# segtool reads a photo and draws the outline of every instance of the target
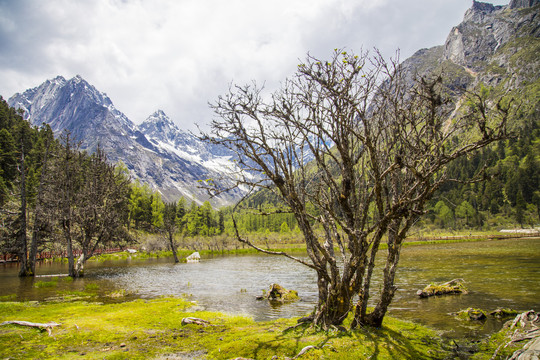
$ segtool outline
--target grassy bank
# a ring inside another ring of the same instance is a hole
[[[444,244],[466,242],[477,242],[481,241],[502,239],[502,235],[496,232],[459,233],[455,232],[453,233],[441,233],[419,234],[408,239],[404,242],[403,246],[416,246]],[[143,260],[148,258],[173,257],[172,251],[168,250],[154,250],[152,251],[142,251],[132,254],[124,252],[98,255],[89,259],[95,261],[102,261],[124,259],[130,258]],[[258,247],[278,252],[297,253],[306,252],[306,245],[302,242],[282,243],[284,242],[261,243],[260,241],[255,243]],[[202,257],[209,257],[221,254],[226,255],[236,255],[259,254],[257,250],[248,246],[239,248],[231,245],[222,249],[216,250],[203,249],[198,251]],[[177,252],[179,259],[184,260],[196,250],[180,249]],[[384,251],[387,247],[387,243],[382,243],[379,248]],[[518,237],[521,235],[505,235],[509,238],[514,237]]]
[[[183,299],[173,298],[163,298],[152,300],[139,300],[114,304],[105,304],[85,302],[6,302],[0,303],[0,322],[11,320],[23,320],[41,323],[52,321],[62,324],[52,329],[52,335],[38,329],[14,325],[0,326],[0,358],[25,359],[49,358],[62,359],[80,358],[97,359],[146,359],[150,358],[169,359],[193,358],[226,359],[241,357],[256,359],[279,359],[292,358],[307,346],[316,346],[298,358],[303,359],[362,359],[366,358],[389,359],[443,359],[447,354],[442,347],[442,342],[433,331],[415,324],[387,318],[382,329],[365,328],[354,332],[316,332],[308,328],[283,331],[296,323],[294,319],[282,319],[277,321],[257,323],[247,318],[209,312],[191,311],[191,303]],[[184,317],[195,317],[210,321],[210,326],[181,325]]]

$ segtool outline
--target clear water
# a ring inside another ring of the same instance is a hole
[[[246,255],[242,256],[217,256],[203,259],[200,263],[187,263],[173,264],[171,259],[153,259],[142,261],[89,262],[85,271],[86,277],[70,282],[59,279],[54,287],[35,288],[34,281],[47,281],[52,278],[47,276],[34,279],[18,279],[16,264],[0,264],[0,295],[15,295],[20,300],[42,300],[63,291],[83,290],[88,284],[98,284],[98,293],[102,295],[118,289],[125,289],[135,297],[150,298],[165,295],[186,296],[206,310],[248,315],[258,321],[304,315],[312,310],[317,300],[316,277],[312,270],[287,258],[262,255]],[[453,338],[478,338],[499,329],[503,322],[491,319],[485,322],[470,322],[457,320],[450,314],[469,307],[481,308],[490,311],[500,307],[507,307],[519,310],[540,309],[540,239],[503,240],[404,247],[395,284],[399,287],[389,312],[394,316],[426,325],[438,330],[445,336]],[[451,295],[421,299],[416,296],[417,290],[432,282],[444,282],[455,278],[463,278],[469,291],[467,295]],[[254,299],[272,283],[278,283],[284,287],[297,290],[302,300],[278,306]],[[66,264],[42,264],[37,271],[41,276],[66,273]],[[380,274],[376,274],[373,290],[379,289]]]

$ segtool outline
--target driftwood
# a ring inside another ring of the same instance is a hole
[[[36,323],[25,321],[14,320],[10,321],[5,321],[2,323],[0,325],[1,326],[10,324],[23,326],[34,327],[38,328],[43,331],[43,330],[47,330],[47,331],[50,337],[51,336],[52,328],[58,326],[60,326],[60,324],[54,322],[44,323]]]
[[[210,325],[212,324],[208,321],[198,318],[190,317],[186,317],[188,318],[183,318],[181,322],[182,325],[193,324],[201,326],[205,326]]]

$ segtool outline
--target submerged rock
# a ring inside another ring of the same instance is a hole
[[[461,293],[465,294],[468,292],[463,284],[465,281],[462,279],[455,279],[445,283],[437,285],[435,284],[431,284],[427,286],[422,290],[417,290],[417,295],[424,298],[437,295],[452,294],[461,294]]]
[[[456,315],[457,318],[461,320],[473,320],[477,321],[484,320],[487,318],[486,314],[483,310],[479,309],[471,308],[470,308],[463,310],[459,311]]]

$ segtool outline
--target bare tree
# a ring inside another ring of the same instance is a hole
[[[259,248],[236,232],[237,239],[265,253],[282,255],[308,266],[317,273],[318,303],[312,317],[313,323],[324,328],[341,325],[350,312],[354,312],[352,328],[362,325],[380,326],[396,290],[394,281],[402,244],[409,230],[423,213],[426,202],[448,177],[444,169],[452,161],[506,137],[506,124],[511,104],[502,100],[490,107],[485,97],[473,95],[466,103],[473,106],[459,106],[462,101],[453,104],[441,75],[430,79],[420,78],[411,85],[396,60],[387,61],[378,53],[357,55],[337,50],[328,62],[309,56],[298,68],[294,77],[285,81],[280,89],[267,97],[257,85],[231,86],[229,92],[211,105],[218,117],[213,121],[211,134],[203,134],[201,138],[234,150],[238,156],[237,164],[242,170],[235,179],[235,185],[274,192],[294,215],[303,234],[309,260],[304,260],[283,252],[273,252]],[[371,288],[376,256],[382,242],[387,244],[381,291],[377,298],[372,299]],[[368,300],[375,304],[374,311],[368,312]]]

